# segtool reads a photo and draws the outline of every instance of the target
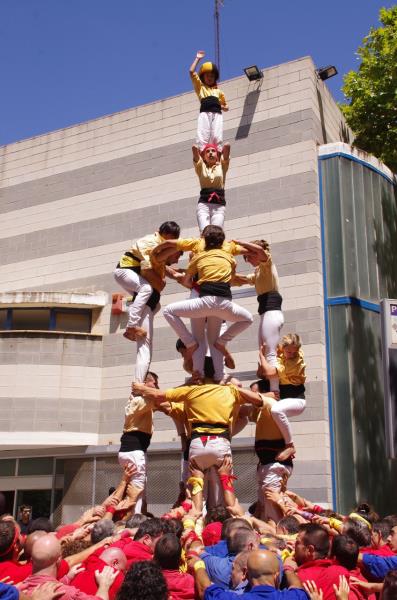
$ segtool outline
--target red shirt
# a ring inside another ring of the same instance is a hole
[[[63,593],[59,600],[99,600],[95,595],[88,595],[83,592],[75,587],[70,585],[60,584],[61,586],[59,590]],[[51,582],[57,582],[58,580],[48,575],[42,574],[30,575],[21,585],[20,591],[26,591],[29,593],[35,590],[35,588],[44,583]]]
[[[360,548],[360,553],[365,554],[363,553],[381,556],[395,556],[395,554],[387,544],[384,545],[378,548],[369,547],[367,548]]]
[[[195,600],[195,590],[194,577],[187,573],[181,573],[176,570],[162,570],[163,574],[166,580],[168,590],[172,600]]]
[[[349,580],[349,571],[343,567],[334,563],[331,559],[318,559],[316,560],[305,563],[298,568],[297,573],[302,582],[309,580],[313,580],[316,584],[318,588],[322,590],[324,595],[322,600],[335,600],[335,593],[333,587],[334,584],[339,586],[339,579],[342,574]],[[351,590],[349,594],[349,600],[357,600],[357,595]]]
[[[10,560],[6,561],[0,562],[0,579],[3,579],[4,577],[9,576],[11,581],[15,584],[22,581],[31,574],[32,570],[32,563],[21,564]]]
[[[85,571],[76,575],[71,582],[73,586],[90,595],[96,595],[98,585],[95,578],[95,571],[99,569],[100,573],[106,565],[104,561],[94,554],[93,553],[83,564]],[[110,600],[114,600],[117,593],[124,579],[124,574],[120,571],[109,590],[109,596]]]
[[[152,560],[153,558],[153,551],[147,546],[141,542],[132,540],[130,537],[125,537],[111,545],[119,548],[125,553],[127,560],[127,569],[132,564],[139,561]]]

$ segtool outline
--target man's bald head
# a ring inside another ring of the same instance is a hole
[[[32,550],[32,555],[33,573],[45,570],[56,569],[57,563],[61,556],[61,546],[59,541],[53,534],[46,534],[40,537],[33,545]]]
[[[32,549],[35,542],[40,538],[47,535],[45,531],[39,530],[37,530],[27,536],[26,539],[24,546],[24,557],[27,561],[31,558],[32,554]]]
[[[107,565],[111,566],[120,571],[125,571],[127,567],[127,559],[123,551],[116,547],[110,547],[101,552],[100,559],[104,561]]]
[[[255,585],[262,585],[266,583],[275,586],[277,581],[276,578],[279,574],[279,563],[275,554],[266,550],[258,550],[250,553],[247,560],[248,578],[252,586]]]

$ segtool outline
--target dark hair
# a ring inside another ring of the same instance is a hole
[[[350,518],[345,521],[343,529],[343,534],[353,539],[357,543],[359,547],[365,547],[370,546],[371,542],[371,535],[369,527],[365,524],[360,521]]]
[[[368,521],[372,524],[380,520],[379,514],[375,512],[369,503],[365,502],[361,502],[357,507],[354,512],[361,515],[362,516]]]
[[[202,235],[205,241],[205,250],[209,250],[214,249],[221,248],[224,242],[225,238],[225,234],[222,228],[218,226],[212,225],[208,225],[203,229]]]
[[[206,71],[200,75],[199,76],[201,81],[204,83],[204,81],[203,77],[205,74],[206,73],[211,72],[215,75],[214,76],[216,83],[219,79],[219,71],[217,65],[214,63],[212,63],[212,70],[210,71]]]
[[[111,495],[115,492],[116,488],[114,486],[110,486],[112,487],[109,487],[108,493],[109,497]]]
[[[151,518],[143,522],[139,527],[134,537],[135,542],[139,540],[146,535],[148,535],[153,538],[160,536],[163,532],[163,524],[161,519],[157,518]]]
[[[116,596],[116,600],[168,600],[168,591],[166,581],[159,565],[152,561],[139,561],[131,565],[127,572],[124,580]]]
[[[183,524],[181,520],[176,518],[172,518],[170,519],[162,519],[163,523],[163,532],[167,534],[174,534],[177,538],[181,538],[182,534],[184,530]]]
[[[16,533],[16,528],[14,522],[10,521],[0,521],[0,562],[8,560],[12,555],[14,547],[13,541],[15,537]]]
[[[211,379],[212,379],[215,373],[215,371],[212,358],[211,356],[205,356],[204,363],[204,377]]]
[[[149,520],[147,516],[140,513],[136,513],[129,518],[125,524],[125,527],[130,529],[139,528],[141,524],[147,520]]]
[[[383,588],[381,596],[382,600],[394,600],[397,596],[397,570],[390,570],[387,574],[384,580]]]
[[[48,533],[53,532],[54,532],[54,528],[50,520],[44,517],[37,517],[39,518],[33,520],[29,525],[28,529],[28,533],[31,533],[35,531],[44,531]]]
[[[330,548],[330,543],[328,533],[326,529],[320,525],[309,523],[300,525],[299,532],[304,532],[303,538],[303,542],[305,546],[313,545],[315,551],[319,558],[325,558],[328,556]]]
[[[373,527],[373,531],[379,533],[383,541],[386,541],[388,537],[390,534],[392,528],[391,524],[387,521],[386,520],[382,520],[375,523],[374,523]]]
[[[333,539],[331,551],[331,556],[336,559],[339,564],[344,567],[348,570],[352,570],[356,568],[359,552],[359,548],[357,543],[352,539],[346,535],[338,535]]]
[[[167,533],[162,536],[156,545],[154,553],[154,560],[160,565],[162,569],[175,570],[179,569],[181,554],[181,544],[175,533]]]
[[[180,228],[178,224],[176,222],[172,221],[166,221],[160,225],[159,230],[160,235],[162,235],[166,234],[171,235],[176,239],[179,237],[180,233]]]
[[[250,384],[250,388],[252,388],[253,385],[257,384],[258,386],[258,391],[261,393],[266,393],[270,391],[270,384],[268,379],[260,379]]]
[[[186,347],[185,345],[180,338],[178,338],[176,344],[176,349],[179,353],[182,349],[186,349]]]
[[[298,520],[293,516],[285,516],[278,522],[277,526],[282,527],[289,533],[287,534],[294,534],[298,533],[300,524]]]
[[[390,528],[392,528],[395,526],[397,526],[397,515],[389,515],[385,517],[382,520],[390,524]]]
[[[228,537],[231,531],[236,528],[244,528],[252,531],[252,528],[248,522],[244,519],[236,517],[238,518],[229,518],[224,521],[222,525],[221,535],[221,539],[224,540]]]
[[[115,526],[112,520],[108,519],[101,519],[94,524],[91,533],[91,540],[92,544],[95,544],[110,536],[114,534],[115,530]]]
[[[70,540],[69,538],[65,538],[65,541],[61,541],[61,554],[62,558],[64,558],[77,554],[92,546],[91,541],[85,540]]]
[[[205,526],[213,522],[219,522],[224,523],[230,516],[225,506],[221,505],[216,506],[208,509],[204,520]]]

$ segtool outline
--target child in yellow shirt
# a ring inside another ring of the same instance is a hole
[[[201,153],[196,145],[192,147],[194,167],[200,183],[200,195],[196,211],[198,224],[201,233],[208,224],[216,225],[223,228],[224,224],[226,200],[224,186],[227,171],[229,167],[230,145],[225,143],[222,153],[219,158],[217,147],[213,144],[206,144]]]
[[[291,457],[295,454],[295,447],[293,442],[291,429],[288,417],[292,416],[296,416],[302,413],[306,406],[305,395],[306,366],[304,360],[300,337],[298,334],[287,334],[282,337],[278,348],[276,366],[272,366],[267,360],[265,355],[266,351],[263,345],[260,351],[260,362],[258,372],[258,376],[266,378],[278,376],[280,393],[280,400],[274,404],[271,410],[272,417],[278,426],[283,436],[287,448],[279,454],[277,458],[279,461]]]
[[[224,94],[217,86],[217,81],[219,77],[219,72],[217,66],[211,62],[204,62],[197,75],[196,68],[200,61],[205,55],[204,51],[198,51],[189,71],[192,81],[194,89],[200,101],[200,113],[198,118],[197,133],[197,144],[201,153],[206,144],[214,144],[217,148],[218,152],[222,152],[223,140],[223,120],[222,111],[228,111],[228,106]]]

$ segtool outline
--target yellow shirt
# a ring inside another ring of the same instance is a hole
[[[187,273],[193,276],[198,274],[198,283],[199,285],[205,282],[216,282],[229,283],[231,280],[236,268],[236,262],[230,253],[222,249],[215,249],[211,250],[206,250],[195,255],[189,264],[186,273]]]
[[[193,87],[200,101],[205,98],[211,96],[218,98],[221,105],[226,106],[226,100],[223,92],[218,88],[216,86],[212,87],[204,85],[197,73],[193,72],[191,76]]]
[[[204,238],[179,238],[177,241],[177,250],[183,252],[188,251],[194,254],[205,251],[205,242]],[[222,246],[222,249],[229,253],[233,255],[239,255],[244,251],[243,247],[239,245],[232,241],[225,241]]]
[[[194,163],[195,171],[198,176],[201,188],[208,188],[223,189],[224,187],[226,177],[226,173],[229,167],[229,160],[220,159],[222,160],[213,166],[207,166],[200,156],[198,161]]]
[[[265,251],[268,257],[267,261],[261,262],[255,269],[254,273],[247,276],[250,284],[255,285],[257,296],[271,291],[279,291],[279,282],[277,270],[274,264],[273,265],[271,254],[267,251]]]
[[[140,396],[134,396],[131,394],[125,409],[125,418],[123,432],[136,431],[141,431],[151,435],[153,432],[153,411],[156,407],[153,401],[146,400]]]
[[[166,240],[157,232],[155,232],[137,240],[133,241],[131,246],[128,252],[136,256],[138,260],[132,258],[124,254],[120,260],[120,266],[123,267],[139,266],[143,269],[149,269],[153,266],[151,262],[150,255],[151,251],[159,244]]]
[[[276,366],[280,384],[300,385],[305,383],[306,378],[304,357],[302,349],[300,348],[295,357],[287,360],[284,355],[284,354],[280,348],[278,351]]]
[[[231,434],[234,421],[237,418],[240,405],[244,402],[240,398],[240,394],[238,388],[234,386],[222,386],[214,384],[207,384],[199,386],[184,386],[176,388],[171,388],[166,391],[166,400],[171,402],[171,415],[174,410],[181,410],[175,404],[180,402],[184,402],[184,410],[187,423],[187,429],[188,437],[191,436],[192,428],[195,423],[221,424],[219,428],[204,429],[206,427],[195,428],[195,430],[204,433],[209,431],[213,434],[219,433],[223,429],[227,428]]]
[[[271,411],[272,406],[278,401],[266,396],[262,395],[261,396],[264,401],[264,406],[261,408],[255,408],[250,419],[256,423],[255,439],[258,440],[264,439],[269,440],[276,440],[283,439],[283,436],[272,416]]]

